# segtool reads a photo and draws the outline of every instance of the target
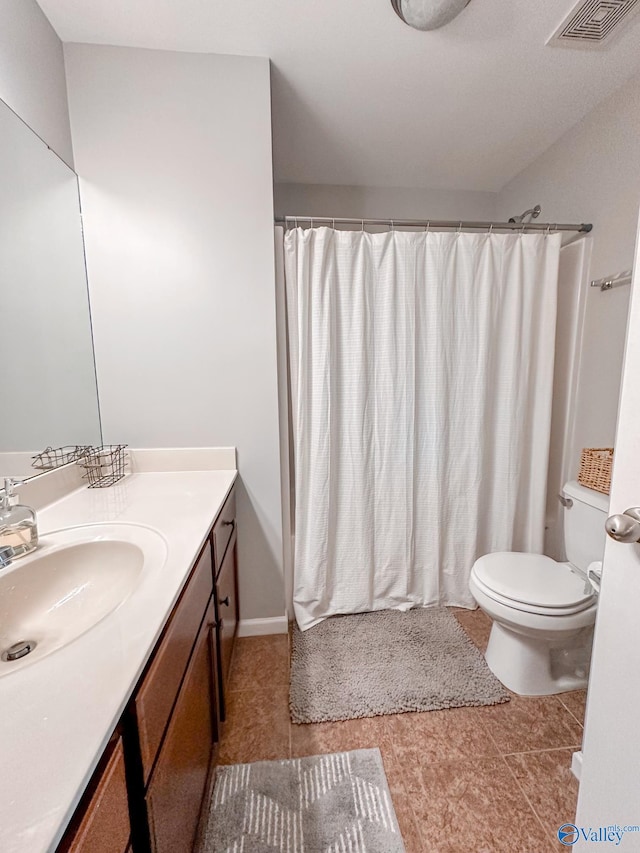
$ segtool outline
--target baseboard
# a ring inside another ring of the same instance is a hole
[[[582,765],[583,761],[583,755],[582,751],[577,751],[572,754],[572,758],[571,769],[573,774],[579,782],[581,778]]]
[[[286,616],[284,616],[240,620],[238,630],[238,637],[244,637],[284,634],[288,633],[288,622]]]

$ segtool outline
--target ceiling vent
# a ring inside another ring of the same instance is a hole
[[[557,46],[588,48],[600,48],[608,46],[611,41],[624,30],[625,26],[640,8],[640,0],[580,0],[577,6],[572,10],[546,44]]]

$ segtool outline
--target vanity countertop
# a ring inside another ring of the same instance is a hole
[[[55,850],[140,676],[205,541],[210,528],[237,476],[235,469],[162,473],[133,473],[111,488],[90,490],[83,487],[39,511],[38,524],[41,537],[54,530],[77,525],[114,522],[146,525],[160,532],[167,544],[167,558],[159,576],[151,573],[119,608],[76,641],[15,673],[0,677],[0,850],[4,853],[43,853]]]

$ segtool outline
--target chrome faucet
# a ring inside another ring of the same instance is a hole
[[[0,547],[0,569],[7,567],[11,564],[14,556],[14,552],[12,547],[8,546],[3,546],[5,547]]]

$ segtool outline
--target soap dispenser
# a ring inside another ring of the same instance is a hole
[[[0,490],[0,549],[10,548],[12,559],[23,556],[33,551],[37,547],[38,539],[36,513],[32,508],[18,504],[18,498],[15,492],[15,488],[23,484],[21,481],[10,478],[4,478],[4,488]]]

